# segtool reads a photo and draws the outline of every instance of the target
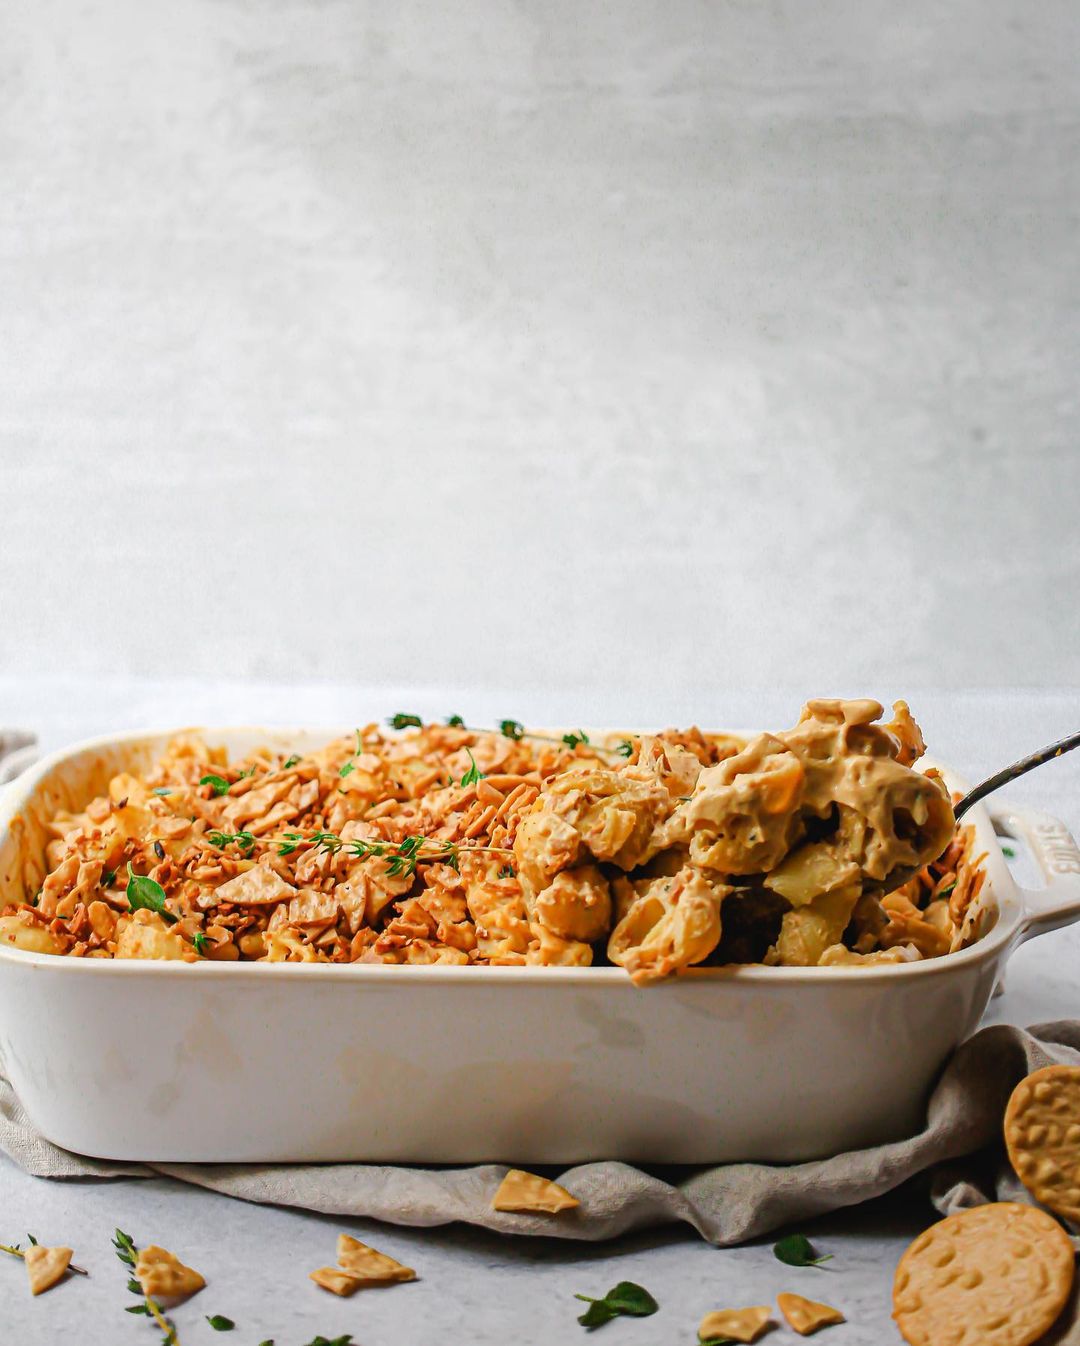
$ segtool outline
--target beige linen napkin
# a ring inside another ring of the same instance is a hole
[[[980,1031],[955,1051],[930,1099],[924,1128],[908,1139],[827,1159],[788,1166],[748,1163],[679,1170],[646,1170],[618,1162],[597,1162],[570,1167],[557,1177],[582,1202],[579,1208],[554,1218],[492,1211],[489,1202],[505,1170],[503,1165],[430,1169],[358,1164],[257,1165],[119,1164],[87,1159],[56,1147],[36,1133],[6,1080],[0,1076],[0,1149],[29,1173],[51,1178],[166,1175],[241,1199],[413,1226],[430,1226],[460,1221],[505,1233],[600,1241],[636,1229],[684,1220],[717,1246],[736,1244],[788,1224],[859,1203],[892,1190],[913,1176],[935,1167],[931,1197],[942,1213],[992,1199],[1028,1199],[1006,1165],[1001,1146],[1002,1117],[1011,1089],[1025,1074],[1052,1062],[1080,1064],[1080,1021],[1063,1021],[1022,1029],[996,1025]]]

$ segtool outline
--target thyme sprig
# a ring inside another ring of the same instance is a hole
[[[112,1242],[119,1259],[129,1270],[129,1278],[127,1285],[128,1290],[142,1297],[143,1303],[127,1307],[125,1312],[152,1317],[164,1335],[162,1346],[180,1346],[176,1326],[166,1317],[157,1301],[143,1291],[142,1287],[133,1274],[139,1252],[131,1236],[116,1228]]]
[[[573,750],[579,745],[587,746],[599,754],[627,758],[633,754],[633,742],[627,738],[623,740],[613,748],[602,747],[592,743],[587,733],[581,729],[558,736],[534,732],[527,729],[522,722],[515,719],[506,718],[499,721],[496,727],[499,733],[513,741],[525,739],[561,745]],[[417,715],[398,712],[387,718],[387,724],[393,729],[423,728],[423,719]],[[446,726],[477,734],[488,733],[493,731],[467,724],[461,715],[454,714],[444,718]]]
[[[25,1258],[25,1252],[20,1243],[10,1245],[0,1244],[0,1251],[19,1258]],[[83,1268],[69,1262],[67,1270],[83,1276],[88,1276],[88,1272]],[[27,1238],[29,1245],[37,1246],[38,1241],[34,1235],[28,1233]]]
[[[397,842],[358,839],[346,840],[333,832],[321,830],[308,834],[298,831],[288,831],[279,839],[273,839],[279,855],[290,855],[305,845],[329,855],[335,855],[341,852],[362,859],[376,857],[389,859],[387,873],[392,877],[415,874],[418,862],[442,862],[458,870],[462,853],[490,852],[509,855],[513,853],[511,848],[486,845],[461,844],[415,834],[408,835]]]
[[[236,845],[245,855],[249,855],[254,847],[256,839],[253,833],[246,830],[230,833],[214,829],[207,833],[208,840],[214,845],[221,848],[231,844]]]

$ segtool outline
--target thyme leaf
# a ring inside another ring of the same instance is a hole
[[[499,722],[499,730],[506,737],[518,742],[525,736],[525,729],[522,723],[513,719],[504,719]]]
[[[619,1283],[603,1297],[598,1299],[577,1293],[575,1298],[588,1303],[589,1307],[577,1320],[589,1330],[601,1326],[618,1316],[646,1317],[656,1313],[659,1306],[656,1300],[647,1290],[633,1282],[624,1281]]]
[[[289,769],[297,764],[300,760],[299,754],[292,754],[283,762],[282,767],[283,771]]]
[[[413,714],[408,714],[399,712],[387,718],[387,723],[392,729],[399,730],[412,727],[417,728],[423,728],[423,721],[420,716]]]
[[[129,910],[147,909],[157,913],[169,924],[175,923],[179,918],[165,907],[166,895],[161,885],[149,877],[135,874],[129,861],[128,868],[128,881],[126,889]]]
[[[807,1237],[801,1234],[792,1234],[780,1239],[774,1246],[773,1251],[777,1259],[788,1265],[800,1267],[819,1266],[826,1261],[832,1259],[832,1254],[819,1255]]]
[[[468,786],[478,784],[481,780],[485,778],[485,773],[480,771],[471,750],[467,747],[465,750],[469,757],[471,766],[463,775],[460,782],[462,786]]]
[[[221,796],[227,794],[230,788],[230,782],[218,775],[208,773],[200,778],[199,785],[210,785],[215,796]]]
[[[235,1322],[224,1315],[204,1315],[210,1326],[216,1331],[232,1331],[235,1327]]]

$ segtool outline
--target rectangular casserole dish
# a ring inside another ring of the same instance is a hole
[[[988,873],[980,899],[986,933],[971,947],[937,960],[889,966],[824,968],[753,967],[696,969],[642,990],[620,968],[488,967],[149,962],[61,958],[0,946],[0,1062],[34,1124],[64,1148],[100,1158],[170,1162],[368,1161],[372,1162],[568,1164],[600,1159],[691,1164],[744,1160],[799,1161],[899,1138],[917,1126],[929,1090],[948,1053],[977,1026],[1010,951],[1027,937],[1074,921],[1080,913],[1080,851],[1062,823],[1043,815],[970,812]],[[45,823],[58,809],[79,807],[120,770],[143,770],[173,735],[137,733],[91,741],[45,758],[0,793],[0,905],[36,891],[44,875]],[[234,755],[263,744],[301,752],[321,745],[334,733],[245,728],[199,731]],[[994,824],[1025,839],[1045,874],[1045,889],[1018,888],[1000,850]],[[964,784],[946,770],[952,789]]]

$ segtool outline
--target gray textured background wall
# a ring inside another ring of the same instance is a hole
[[[54,672],[576,686],[784,684],[802,689],[1080,683],[1077,373],[1080,363],[1080,8],[1071,3],[647,3],[306,3],[5,0],[0,8],[0,673]]]

